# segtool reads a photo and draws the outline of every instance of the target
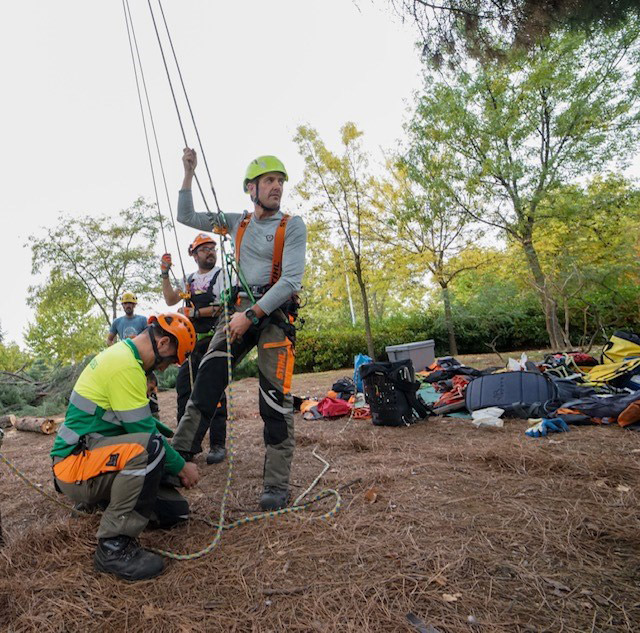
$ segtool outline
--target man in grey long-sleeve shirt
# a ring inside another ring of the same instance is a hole
[[[264,470],[264,488],[260,503],[262,510],[279,509],[287,504],[289,493],[289,478],[294,449],[293,400],[290,389],[294,363],[294,346],[295,330],[289,317],[291,297],[299,291],[304,271],[306,242],[306,228],[302,218],[285,215],[279,210],[284,184],[289,179],[284,165],[274,156],[262,156],[250,163],[243,183],[244,191],[250,195],[254,208],[253,213],[225,213],[226,225],[222,226],[219,216],[195,211],[190,189],[197,162],[196,151],[186,148],[183,157],[185,175],[178,202],[178,221],[199,230],[211,231],[216,227],[227,229],[234,242],[239,267],[254,298],[253,303],[244,288],[238,286],[239,294],[229,322],[232,363],[234,367],[255,346],[258,350],[259,384],[259,410],[264,422],[264,439],[266,447]],[[228,382],[225,325],[222,319],[201,362],[191,395],[173,442],[174,448],[183,454],[188,453],[203,414],[211,417]]]

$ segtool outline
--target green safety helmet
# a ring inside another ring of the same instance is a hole
[[[248,165],[243,183],[243,190],[246,194],[248,191],[247,183],[262,175],[271,172],[279,172],[283,174],[285,181],[288,181],[288,175],[285,166],[276,156],[266,155],[255,159]]]

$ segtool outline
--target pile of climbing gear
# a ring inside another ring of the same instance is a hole
[[[542,437],[550,433],[567,432],[570,425],[595,424],[615,424],[628,429],[640,430],[640,335],[626,331],[616,331],[604,347],[599,361],[592,355],[578,351],[547,354],[541,362],[531,362],[524,353],[519,360],[510,359],[506,367],[496,367],[480,370],[465,366],[450,357],[438,359],[417,377],[423,384],[417,395],[432,403],[433,414],[463,416],[498,407],[506,418],[528,419],[530,423],[529,437]]]

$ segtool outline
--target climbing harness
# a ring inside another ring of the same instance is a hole
[[[228,224],[220,206],[204,149],[187,92],[175,49],[161,1],[157,0],[165,30],[186,103],[188,108],[216,208],[217,219],[212,213],[196,173],[194,176],[208,215],[211,221],[213,231],[219,235],[221,256],[223,268],[223,307],[226,339],[228,384],[227,393],[229,454],[227,476],[221,500],[219,522],[213,539],[205,548],[192,554],[179,554],[163,550],[153,550],[165,556],[181,560],[189,560],[203,556],[213,550],[219,542],[223,530],[227,501],[231,487],[235,457],[235,412],[232,387],[233,377],[231,341],[229,328],[230,316],[230,308],[234,301],[232,286],[233,274],[251,302],[255,302],[254,295],[246,280],[239,264],[239,254],[227,251],[225,245],[229,241]],[[163,63],[173,100],[185,147],[189,146],[176,95],[151,1],[147,1]],[[298,511],[309,506],[295,506],[246,518],[248,522]],[[335,491],[330,491],[336,498],[334,509],[322,517],[328,518],[338,511],[341,503],[340,495]],[[281,271],[282,254],[276,258],[276,250],[274,245],[274,262],[279,262],[278,266],[272,266],[272,278],[274,273],[273,268],[277,268],[278,278]],[[283,243],[287,219],[283,221],[279,239]],[[234,251],[231,244],[229,251]]]
[[[276,230],[274,242],[272,261],[272,266],[269,285],[263,286],[261,290],[265,292],[278,281],[282,273],[282,264],[286,227],[291,215],[284,214]],[[238,227],[235,240],[235,259],[239,266],[240,259],[240,250],[244,234],[254,214],[250,213],[241,221]]]
[[[227,392],[229,457],[227,475],[220,506],[218,524],[208,523],[217,528],[213,538],[206,547],[194,553],[184,554],[158,549],[151,550],[166,557],[178,560],[192,560],[203,556],[210,552],[218,545],[223,531],[245,524],[268,518],[299,512],[329,496],[335,497],[334,506],[327,512],[311,519],[330,519],[340,510],[342,499],[337,489],[327,489],[303,502],[304,497],[308,495],[330,466],[315,450],[311,454],[325,465],[322,471],[304,492],[296,498],[293,506],[245,517],[225,525],[226,507],[231,488],[235,458],[235,417],[232,382],[233,374],[230,332],[228,326],[230,319],[230,307],[236,302],[231,278],[236,277],[239,286],[251,301],[255,302],[254,293],[259,294],[256,289],[248,285],[239,264],[239,249],[243,233],[251,218],[249,214],[239,237],[235,254],[231,242],[228,253],[225,244],[229,241],[227,221],[220,207],[208,164],[186,89],[161,1],[157,0],[162,19],[200,150],[215,204],[216,212],[212,214],[196,173],[194,177],[212,225],[212,231],[219,235],[223,274],[223,309],[226,337],[228,385]],[[139,66],[141,79],[163,180],[185,285],[185,292],[180,294],[183,299],[190,299],[167,185],[136,37],[128,0],[122,0],[127,31],[143,124],[156,201],[164,245],[167,251],[166,239],[158,198],[156,181],[137,69]],[[189,146],[151,1],[147,0],[150,13],[177,115],[185,146]],[[278,228],[275,238],[271,277],[271,286],[279,278],[282,270],[282,254],[286,226],[289,216],[285,215]],[[31,487],[58,505],[70,510],[69,505],[58,500],[31,480],[0,452],[0,459],[21,479]],[[192,366],[190,362],[190,379],[193,384]]]

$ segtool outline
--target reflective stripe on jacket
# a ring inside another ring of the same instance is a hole
[[[110,437],[127,433],[157,433],[163,426],[152,416],[149,405],[146,377],[138,351],[134,343],[128,339],[107,348],[91,360],[79,377],[71,395],[64,423],[60,426],[51,451],[52,456],[66,457],[71,454],[82,436],[86,435]],[[184,466],[184,459],[163,439],[166,451],[165,469],[172,474],[177,474]]]

